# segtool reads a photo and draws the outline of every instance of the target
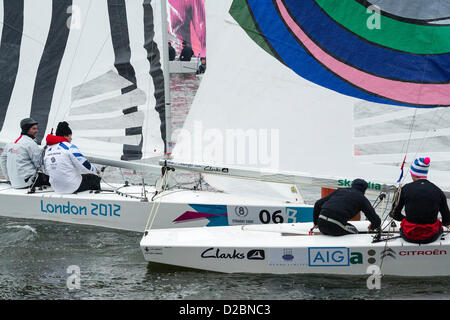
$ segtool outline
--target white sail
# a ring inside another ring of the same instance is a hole
[[[450,92],[443,89],[449,79],[440,80],[443,84],[423,81],[418,84],[392,80],[378,81],[384,85],[391,83],[390,89],[385,87],[386,97],[376,85],[378,80],[356,68],[351,68],[337,59],[332,60],[325,49],[333,34],[326,38],[318,47],[296,23],[294,9],[311,2],[310,6],[319,6],[312,1],[259,1],[228,1],[207,1],[208,70],[203,79],[182,132],[178,133],[177,144],[173,153],[176,162],[222,167],[238,167],[264,171],[333,179],[344,185],[356,178],[364,178],[376,186],[380,184],[395,184],[400,174],[400,166],[406,154],[405,183],[411,178],[406,174],[410,163],[418,156],[427,156],[431,158],[430,180],[450,191],[450,110],[445,102],[450,99]],[[245,162],[229,157],[227,133],[246,132]],[[402,71],[408,76],[416,76],[421,72],[426,76],[434,77],[433,70],[400,70],[405,59],[410,58],[406,55],[391,62],[391,69],[398,64],[399,76]],[[435,68],[447,77],[444,64],[431,67],[434,59],[450,62],[448,52],[444,51],[438,56],[422,55],[429,68]],[[353,54],[367,60],[370,54],[349,46],[343,59]],[[321,21],[311,18],[307,23],[317,34]],[[401,23],[392,16],[382,17],[381,23]],[[244,22],[250,18],[261,30],[253,29]],[[291,52],[277,58],[280,48]],[[265,35],[265,43],[258,42],[254,37]],[[280,29],[278,34],[269,29],[278,24]],[[389,94],[395,94],[405,100],[397,101]],[[235,10],[233,18],[229,13],[232,3]],[[330,82],[321,83],[316,77],[320,76]],[[396,48],[384,48],[394,55]],[[332,1],[337,11],[341,3]],[[239,10],[247,6],[251,14]],[[296,63],[300,71],[290,66]],[[323,7],[327,1],[318,1]],[[388,63],[380,56],[380,62]],[[400,45],[407,40],[401,38]],[[273,52],[269,54],[271,44]]]
[[[0,47],[2,77],[0,88],[0,142],[14,141],[20,133],[19,120],[30,116],[39,122],[39,140],[45,141],[44,137],[63,120],[68,122],[73,132],[73,142],[86,154],[101,158],[117,160],[136,160],[164,155],[165,145],[165,103],[162,55],[162,33],[166,31],[162,24],[161,1],[107,0],[98,1],[88,0],[41,1],[21,0],[3,2],[2,40]]]

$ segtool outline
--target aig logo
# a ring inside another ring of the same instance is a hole
[[[339,247],[335,247],[331,248],[308,248],[309,266],[313,267],[318,266],[324,267],[325,266],[349,266],[350,262],[349,255],[349,248]]]

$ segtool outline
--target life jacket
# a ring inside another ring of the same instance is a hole
[[[420,241],[429,239],[437,234],[441,230],[443,230],[442,226],[443,226],[442,222],[438,218],[435,223],[431,224],[417,224],[408,222],[406,219],[403,219],[401,223],[402,232],[408,239]]]

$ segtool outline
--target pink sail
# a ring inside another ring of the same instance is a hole
[[[171,36],[172,44],[179,55],[182,48],[182,42],[185,41],[190,44],[195,54],[195,56],[206,57],[206,33],[205,10],[204,0],[169,0],[168,15],[168,23],[169,33]]]

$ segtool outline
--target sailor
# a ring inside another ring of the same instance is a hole
[[[205,73],[206,69],[206,58],[202,57],[201,60],[201,64],[199,66],[197,72],[196,70],[196,74],[201,74]]]
[[[50,177],[50,182],[55,192],[64,194],[68,194],[90,190],[100,190],[100,171],[86,159],[75,145],[71,143],[72,139],[72,132],[67,122],[63,121],[58,124],[55,135],[50,134],[46,137],[47,145],[48,146],[45,152],[44,161],[45,167]]]
[[[169,48],[169,61],[174,61],[176,56],[176,52],[172,45],[170,41],[168,42]]]
[[[371,223],[368,230],[374,230],[380,227],[381,221],[371,204],[364,194],[369,184],[364,179],[355,179],[352,183],[351,188],[344,188],[336,190],[327,196],[317,201],[314,206],[313,215],[314,224],[323,234],[335,236],[358,233],[356,227],[347,222],[356,216],[361,210]]]
[[[187,43],[185,40],[182,44],[183,48],[180,54],[179,60],[182,61],[191,61],[191,59],[194,54],[193,50],[192,49]]]
[[[43,149],[39,146],[35,140],[38,132],[38,122],[30,118],[25,118],[20,122],[21,132],[20,137],[13,142],[7,145],[0,157],[0,162],[3,173],[13,188],[21,189],[22,188],[27,188],[31,186],[36,187],[40,187],[45,185],[49,185],[49,180],[47,175],[40,171],[42,158]]]
[[[397,205],[391,215],[396,220],[401,222],[400,234],[405,241],[422,244],[433,242],[439,238],[443,231],[442,226],[450,227],[450,214],[445,194],[442,190],[427,179],[430,163],[430,157],[418,158],[412,163],[410,171],[413,182],[402,187]],[[439,211],[441,213],[442,221],[438,218]],[[403,208],[405,208],[405,217],[402,213]]]

